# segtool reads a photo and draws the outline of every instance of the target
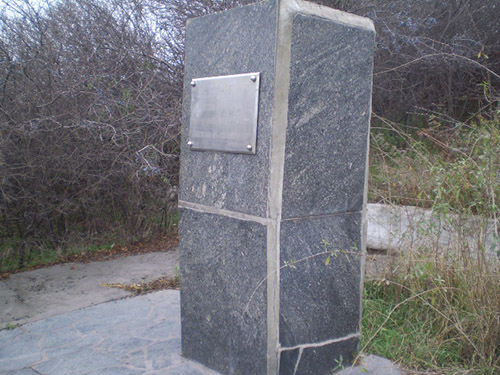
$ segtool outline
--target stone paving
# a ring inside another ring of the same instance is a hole
[[[166,290],[146,295],[115,301],[55,316],[10,330],[0,331],[0,375],[134,375],[138,374],[151,375],[216,375],[218,374],[194,362],[184,359],[180,354],[180,334],[179,291]]]
[[[0,375],[192,375],[221,375],[181,356],[180,327],[180,306],[179,291],[165,290],[151,294],[114,301],[59,315],[27,324],[11,330],[0,331]],[[400,369],[390,361],[376,356],[368,356],[360,361],[361,366],[345,369],[337,375],[401,375]]]

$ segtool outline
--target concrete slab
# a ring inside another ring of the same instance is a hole
[[[0,330],[8,323],[18,325],[23,324],[66,312],[130,296],[129,292],[121,289],[105,287],[100,284],[125,283],[129,284],[149,281],[166,275],[174,277],[178,263],[178,253],[175,248],[166,252],[156,252],[119,258],[111,261],[93,262],[85,264],[79,263],[70,263],[16,274],[11,276],[8,280],[0,281]]]

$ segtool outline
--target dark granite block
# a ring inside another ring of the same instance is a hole
[[[282,347],[293,347],[297,345],[321,342],[346,336],[359,330],[360,315],[361,239],[361,213],[282,221],[280,238],[281,244],[280,265],[295,263],[280,270],[280,342]],[[325,251],[324,241],[328,242],[326,249],[334,254],[320,254]],[[326,259],[330,255],[330,262],[326,266]]]
[[[266,294],[265,283],[260,288],[256,289],[259,284],[266,276],[266,246],[267,230],[266,226],[253,222],[239,220],[227,217],[202,213],[185,209],[180,209],[180,220],[181,238],[179,246],[181,271],[181,296],[182,346],[183,356],[200,362],[224,374],[264,374],[266,367]]]
[[[271,0],[192,20],[188,23],[186,41],[184,99],[181,155],[180,198],[186,208],[180,210],[180,236],[182,347],[184,356],[198,361],[224,374],[276,374],[278,347],[292,349],[281,351],[279,374],[324,375],[337,365],[336,360],[349,360],[358,343],[357,338],[334,343],[330,341],[358,332],[360,319],[362,233],[361,212],[363,206],[370,108],[372,56],[375,34],[369,21],[301,2]],[[256,155],[209,151],[196,151],[188,148],[192,79],[260,71],[260,87]],[[237,212],[274,219],[253,221],[238,219]],[[278,251],[281,265],[291,263],[279,271],[279,282],[269,275],[276,276]],[[281,214],[280,226],[273,220]]]
[[[232,9],[226,12],[190,20],[187,27],[186,38],[185,73],[181,154],[180,189],[180,199],[209,206],[265,217],[267,212],[270,142],[274,81],[277,16],[276,1],[265,1],[251,6]],[[186,145],[188,139],[190,116],[191,79],[203,77],[245,73],[260,72],[260,88],[256,155],[248,155],[209,151],[192,151]]]
[[[279,375],[289,375],[294,374],[295,369],[300,352],[300,349],[296,349],[292,350],[285,351],[280,353],[279,370]]]
[[[353,354],[358,348],[360,339],[354,338],[342,342],[334,343],[318,347],[314,347],[304,348],[301,355],[299,355],[298,364],[296,367],[296,372],[292,372],[280,374],[281,375],[289,374],[300,375],[331,375],[335,372],[350,365],[353,359]],[[281,359],[285,361],[288,355],[288,352],[281,352]],[[292,367],[295,368],[295,363]]]
[[[286,140],[283,200],[283,218],[356,211],[362,210],[370,113],[372,60],[374,44],[374,32],[361,27],[354,27],[324,19],[299,14],[294,17],[292,30],[291,63],[288,124]]]

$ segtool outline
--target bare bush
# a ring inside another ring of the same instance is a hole
[[[431,110],[445,113],[453,118],[464,118],[481,110],[484,103],[483,83],[492,82],[499,87],[500,83],[497,79],[492,81],[488,70],[500,72],[499,52],[500,48],[499,29],[496,25],[500,16],[500,7],[495,1],[485,0],[449,0],[445,1],[423,0],[410,1],[406,0],[396,0],[375,4],[364,13],[375,21],[378,32],[374,79],[374,110],[380,115],[408,122],[408,114]]]
[[[368,17],[374,21],[377,33],[377,48],[375,53],[373,107],[377,114],[395,121],[412,122],[425,120],[430,110],[444,113],[454,119],[463,119],[482,111],[487,104],[484,100],[484,84],[491,83],[499,90],[500,80],[493,77],[491,73],[500,74],[500,29],[497,25],[500,17],[500,4],[495,0],[390,0],[386,1],[368,0],[316,0],[315,2]]]
[[[131,19],[122,2],[106,5],[90,0],[65,0],[35,9],[29,1],[10,6],[10,11],[3,14],[0,20],[0,180],[0,229],[2,237],[43,238],[56,245],[67,240],[70,233],[93,234],[109,229],[110,223],[122,223],[131,238],[141,237],[153,222],[165,224],[167,207],[178,178],[178,142],[181,88],[176,67],[156,57],[154,49],[155,38],[144,19],[137,12]]]

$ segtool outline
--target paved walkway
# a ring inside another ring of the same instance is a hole
[[[27,324],[12,330],[0,330],[0,375],[191,375],[220,375],[197,363],[181,357],[180,336],[180,306],[179,291],[165,290],[146,295],[109,302],[70,312]],[[361,375],[367,372],[371,375],[381,375],[400,374],[399,370],[389,361],[378,357],[370,356],[362,361],[362,367],[344,370],[341,375]]]
[[[26,324],[18,328],[0,331],[0,375],[6,375],[175,375],[216,375],[218,374],[196,363],[182,358],[180,354],[180,336],[179,291],[166,290],[141,296],[106,303],[52,317],[44,320]]]
[[[149,253],[118,258],[113,260],[87,263],[68,263],[12,275],[9,279],[0,281],[0,329],[4,328],[6,324],[20,325],[75,310],[130,296],[129,292],[116,288],[103,287],[101,284],[123,283],[130,284],[153,280],[163,276],[175,277],[178,261],[178,252],[176,247],[164,252]]]

